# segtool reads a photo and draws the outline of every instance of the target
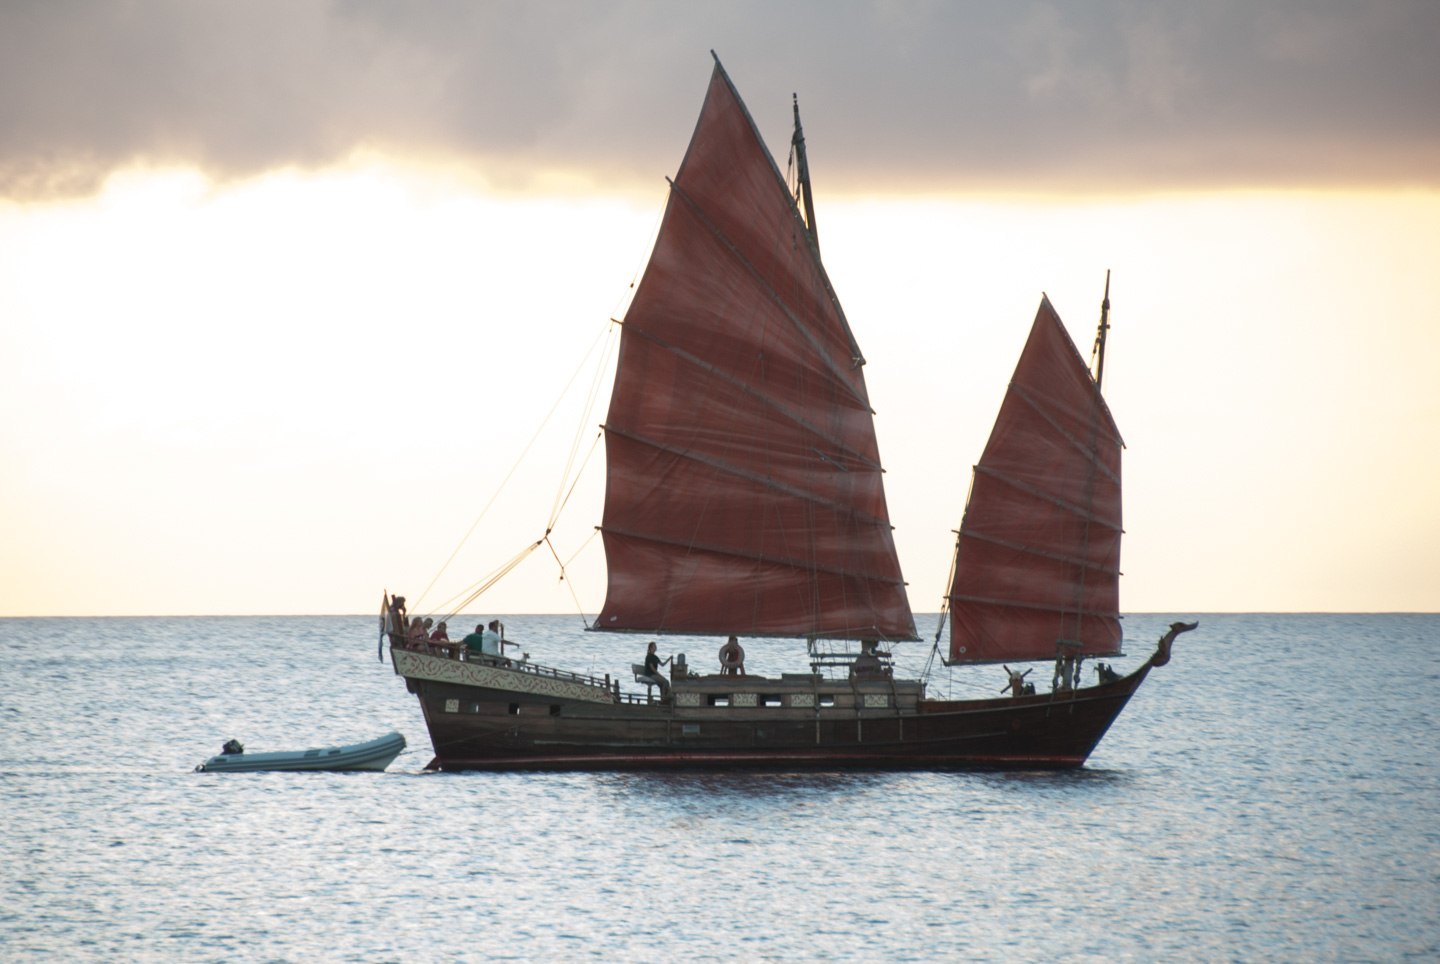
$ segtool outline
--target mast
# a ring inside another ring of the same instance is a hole
[[[1097,356],[1095,379],[1097,389],[1103,388],[1104,353],[1107,335],[1109,327],[1108,314],[1110,307],[1109,291],[1110,281],[1110,270],[1107,269],[1105,288],[1102,302],[1100,319],[1093,353]]]
[[[818,238],[803,130],[798,109],[798,93],[792,92],[792,102],[794,117],[794,131],[792,137],[792,143],[796,156],[798,185],[803,203],[805,225],[818,253]]]
[[[1104,364],[1104,352],[1109,325],[1108,314],[1110,303],[1108,296],[1110,273],[1108,269],[1098,328],[1093,351],[1095,358],[1095,388],[1091,405],[1090,429],[1086,447],[1093,451],[1097,447],[1099,426],[1099,410],[1103,398],[1101,382]],[[1078,641],[1083,630],[1084,602],[1088,568],[1081,566],[1078,571],[1078,579],[1074,587],[1075,597],[1073,646],[1084,645]],[[1093,506],[1096,487],[1096,462],[1091,461],[1086,470],[1087,477],[1083,507],[1088,510]],[[1091,520],[1087,517],[1084,526],[1081,544],[1082,556],[1088,555],[1091,532]],[[1057,642],[1057,657],[1067,657],[1073,654],[1064,652],[1064,647],[1071,642],[1063,639]],[[1068,679],[1069,668],[1065,670]]]

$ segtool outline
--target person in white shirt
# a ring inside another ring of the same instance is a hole
[[[504,625],[497,619],[491,621],[483,634],[482,653],[489,656],[498,657],[503,657],[503,648],[506,644],[504,640]]]

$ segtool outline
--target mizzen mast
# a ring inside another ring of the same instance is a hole
[[[803,206],[805,225],[818,254],[819,249],[818,238],[803,130],[798,109],[798,93],[792,93],[792,102],[794,118],[794,131],[792,135],[792,144],[796,158],[797,184]]]
[[[1110,307],[1109,291],[1111,270],[1107,269],[1105,289],[1101,307],[1101,314],[1096,338],[1092,354],[1096,357],[1095,380],[1097,389],[1103,388],[1104,353],[1107,335],[1110,325],[1108,321],[1108,314]]]

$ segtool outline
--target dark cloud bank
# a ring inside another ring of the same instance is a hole
[[[461,162],[498,185],[523,188],[537,169],[576,172],[597,186],[650,185],[674,169],[690,133],[716,48],[783,164],[791,90],[799,91],[816,175],[830,191],[919,192],[989,190],[1131,191],[1233,186],[1440,186],[1440,4],[1429,0],[1227,2],[959,3],[603,3],[159,2],[99,4],[46,0],[0,6],[0,195],[23,200],[92,192],[110,171],[129,164],[197,164],[218,178],[244,177],[278,167],[323,167],[360,149]]]

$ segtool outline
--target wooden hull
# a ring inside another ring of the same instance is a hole
[[[446,660],[410,658],[396,668],[420,700],[436,754],[430,767],[448,770],[593,770],[689,768],[874,769],[1066,769],[1082,765],[1148,673],[1151,663],[1116,681],[1065,693],[964,701],[924,700],[922,685],[909,681],[817,681],[813,684],[746,677],[713,677],[676,688],[674,702],[620,702],[608,698],[581,699],[551,693],[518,691],[515,682],[493,673],[484,679],[443,678]]]

